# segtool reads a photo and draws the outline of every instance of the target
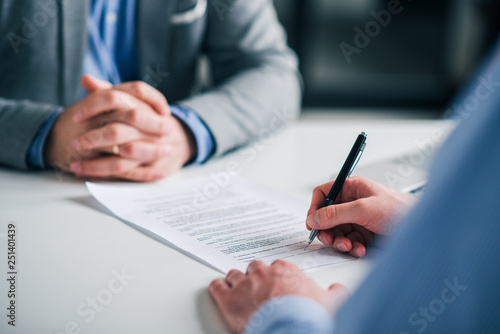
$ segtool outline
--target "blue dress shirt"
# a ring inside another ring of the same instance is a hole
[[[139,79],[138,61],[135,45],[135,16],[136,0],[121,1],[117,0],[93,0],[87,26],[89,37],[88,49],[84,57],[83,73],[92,75],[103,80],[109,81],[114,85],[124,82]],[[198,164],[207,160],[214,151],[215,143],[212,134],[208,128],[195,112],[183,106],[171,105],[171,113],[187,126],[193,134],[197,145],[197,155],[193,163]],[[47,137],[57,117],[62,110],[56,110],[47,119],[37,132],[28,151],[27,162],[32,168],[45,168],[43,152]],[[82,90],[81,94],[83,98],[87,94]]]
[[[421,201],[403,221],[364,282],[338,312],[335,321],[324,311],[309,312],[313,301],[305,302],[292,296],[283,297],[280,303],[274,306],[273,312],[265,312],[272,300],[253,313],[245,334],[268,333],[303,333],[302,327],[319,325],[309,333],[329,332],[346,334],[357,333],[500,333],[500,241],[500,119],[500,43],[493,60],[483,74],[488,81],[472,79],[477,83],[461,96],[472,101],[477,96],[479,85],[490,82],[489,89],[481,88],[477,108],[463,115],[461,124],[443,146],[431,171],[429,183]]]

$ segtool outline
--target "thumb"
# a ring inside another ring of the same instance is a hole
[[[84,89],[85,89],[87,93],[91,93],[97,90],[109,89],[113,87],[113,86],[110,82],[99,79],[91,75],[86,75],[82,76],[81,80],[81,84]]]
[[[307,218],[306,223],[311,229],[323,230],[330,229],[336,226],[351,223],[357,224],[362,226],[363,219],[369,216],[366,205],[362,206],[362,200],[354,200],[356,201],[327,206],[322,208],[311,214]]]

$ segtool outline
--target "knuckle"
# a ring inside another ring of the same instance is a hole
[[[167,108],[169,108],[169,105],[166,97],[161,93],[159,93],[160,101],[163,106]]]
[[[116,91],[110,90],[108,90],[104,92],[104,96],[103,97],[105,101],[108,105],[113,105],[111,106],[117,105],[119,101],[119,97]]]
[[[366,179],[360,176],[354,176],[349,178],[345,181],[348,181],[347,184],[352,185],[356,187],[360,184],[365,182]]]
[[[264,268],[263,264],[259,261],[254,261],[248,265],[248,270],[246,271],[251,271],[253,273],[261,272]]]
[[[120,137],[120,127],[116,124],[111,124],[106,127],[106,136],[112,141],[117,141]]]
[[[318,186],[314,188],[313,193],[314,194],[320,193],[321,191],[321,186]]]
[[[256,261],[252,261],[254,262],[250,263],[249,268],[254,274],[260,275],[265,273],[267,266],[264,262],[258,260]]]
[[[127,114],[127,118],[128,122],[135,124],[139,123],[141,119],[141,114],[139,110],[137,109],[131,109]]]
[[[235,269],[231,269],[226,276],[227,278],[227,276],[231,276],[238,273],[238,270]]]
[[[221,286],[221,283],[219,279],[215,279],[217,280],[213,280],[209,285],[209,290],[213,291],[217,291],[220,290]]]
[[[90,169],[88,165],[87,161],[83,160],[81,162],[80,160],[81,174],[84,175],[88,175],[88,174],[90,171]]]
[[[145,97],[147,93],[147,90],[146,83],[145,83],[141,81],[134,81],[136,82],[132,82],[130,86],[130,93],[138,97]]]
[[[264,267],[266,266],[264,262],[259,260],[256,260],[252,262],[252,265],[256,267]]]
[[[128,156],[132,157],[136,156],[137,151],[137,147],[135,143],[127,143],[120,145],[120,151],[124,156]]]
[[[326,217],[327,221],[331,221],[335,219],[336,215],[336,213],[337,209],[336,209],[335,205],[330,205],[325,208],[325,219]],[[320,215],[320,219],[321,221],[321,217]]]
[[[266,270],[266,268],[264,266],[260,265],[257,266],[256,265],[253,272],[257,275],[261,275],[265,274]]]
[[[288,263],[286,261],[279,259],[277,260],[275,260],[272,264],[272,266],[277,267],[284,267],[288,266]]]
[[[273,262],[270,267],[274,275],[275,274],[280,274],[289,270],[290,266],[290,264],[282,260],[277,260]]]
[[[122,159],[116,161],[112,164],[112,168],[111,169],[113,173],[119,174],[125,172],[125,165]]]
[[[317,205],[323,201],[324,201],[325,197],[326,197],[325,192],[327,185],[321,185],[316,187],[315,187],[312,194],[312,203]]]

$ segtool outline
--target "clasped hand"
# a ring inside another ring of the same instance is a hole
[[[196,146],[191,132],[178,120],[170,114],[170,108],[164,96],[159,91],[143,82],[129,82],[115,86],[87,75],[80,81],[89,95],[85,98],[64,110],[58,117],[47,140],[44,153],[45,162],[66,171],[71,171],[78,177],[127,179],[137,181],[152,181],[157,180],[179,169],[196,155]]]

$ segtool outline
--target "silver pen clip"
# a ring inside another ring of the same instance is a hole
[[[366,141],[362,146],[358,153],[358,155],[355,161],[355,162],[349,172],[347,178],[349,178],[352,172],[353,172],[359,161],[366,146]]]

